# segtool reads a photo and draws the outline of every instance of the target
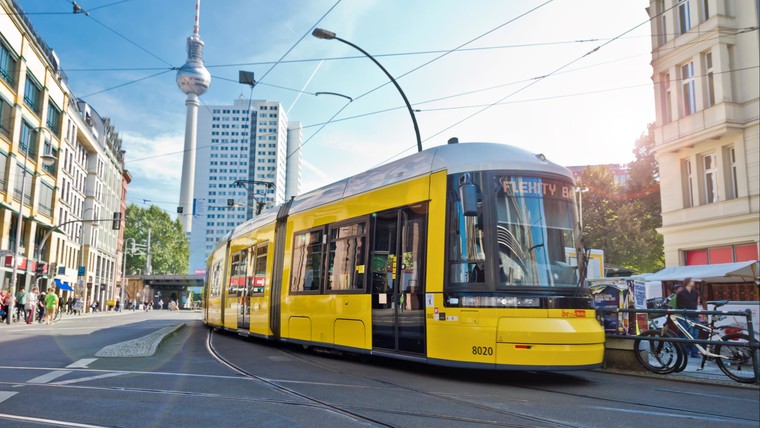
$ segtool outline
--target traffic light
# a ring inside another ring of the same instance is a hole
[[[120,229],[121,219],[121,212],[114,212],[113,215],[112,229],[114,230],[118,230]]]
[[[35,270],[35,274],[39,276],[39,275],[43,275],[46,265],[38,262],[36,265]]]

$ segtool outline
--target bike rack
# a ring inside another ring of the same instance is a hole
[[[753,367],[756,379],[755,384],[760,384],[760,351],[760,341],[756,339],[752,321],[752,314],[750,310],[740,311],[696,310],[680,309],[650,309],[620,308],[600,307],[595,309],[600,312],[623,313],[633,313],[660,314],[664,316],[672,314],[676,314],[688,316],[709,315],[744,316],[747,320],[747,333],[750,338],[750,342],[732,344],[732,346],[752,348],[755,356],[753,359]],[[695,344],[722,344],[725,342],[717,340],[692,339],[677,337],[667,337],[663,336],[657,339],[666,342],[686,343]],[[611,338],[633,340],[640,339],[640,335],[634,335],[622,334],[620,335],[605,335]]]

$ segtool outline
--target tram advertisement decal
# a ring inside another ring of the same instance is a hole
[[[517,177],[503,176],[497,178],[503,192],[510,195],[521,196],[544,197],[550,197],[566,199],[573,199],[574,187],[565,182],[562,182],[534,177]]]

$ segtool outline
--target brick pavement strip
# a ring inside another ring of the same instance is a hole
[[[97,357],[114,357],[118,358],[129,357],[142,357],[154,355],[159,345],[165,340],[171,336],[186,325],[183,323],[172,326],[165,327],[155,332],[140,338],[107,346],[103,348],[94,355]]]

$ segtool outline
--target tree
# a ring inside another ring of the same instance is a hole
[[[152,274],[186,274],[189,268],[189,244],[179,220],[172,221],[169,215],[154,204],[146,210],[131,203],[127,208],[124,235],[125,244],[129,238],[133,238],[138,245],[143,245],[147,244],[149,229],[151,234],[150,243]],[[130,274],[140,271],[145,273],[146,255],[143,251],[143,255],[131,255],[127,257],[126,272]]]
[[[636,158],[629,166],[628,178],[623,186],[617,186],[608,167],[604,166],[592,166],[583,171],[578,180],[578,186],[589,188],[589,192],[583,194],[583,206],[584,246],[591,248],[603,249],[605,253],[605,263],[628,268],[641,272],[654,272],[664,267],[664,253],[662,236],[656,230],[661,224],[661,207],[658,166],[654,156],[654,146],[653,125],[649,124],[647,134],[643,135],[636,141],[633,152]]]

